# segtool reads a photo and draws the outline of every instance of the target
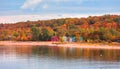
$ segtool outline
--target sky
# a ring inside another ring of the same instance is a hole
[[[118,14],[119,16],[120,12],[120,0],[0,0],[0,23],[5,23],[10,22],[8,23],[23,21],[32,20],[30,21],[38,20],[42,20],[58,18],[62,18],[71,17],[71,18],[78,17],[78,18],[83,17],[99,15],[112,14]]]

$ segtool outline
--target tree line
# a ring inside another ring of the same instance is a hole
[[[43,20],[34,21],[20,22],[12,24],[7,23],[5,24],[0,23],[0,40],[7,40],[24,41],[50,41],[51,37],[56,36],[58,36],[60,38],[63,36],[71,37],[73,36],[75,37],[77,42],[81,41],[78,39],[81,37],[82,37],[84,42],[99,42],[106,41],[110,42],[116,40],[120,38],[120,15],[105,15],[101,16],[90,16],[87,18],[65,18],[59,19]]]

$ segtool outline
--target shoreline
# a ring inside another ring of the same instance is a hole
[[[45,46],[54,46],[65,47],[69,47],[80,48],[84,48],[97,49],[119,49],[120,51],[120,43],[107,43],[109,44],[105,43],[87,43],[73,42],[57,42],[43,41],[44,42],[40,41],[0,41],[0,46],[42,46],[40,45]]]

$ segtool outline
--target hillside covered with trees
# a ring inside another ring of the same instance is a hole
[[[60,19],[44,20],[33,21],[21,22],[16,23],[12,24],[0,24],[0,39],[1,41],[6,40],[23,41],[50,41],[53,36],[57,36],[59,37],[59,41],[62,41],[62,36],[73,37],[75,37],[75,41],[78,42],[80,41],[80,37],[82,37],[84,42],[100,42],[105,41],[110,42],[115,40],[120,39],[120,15],[105,15],[101,16],[92,16],[94,17],[89,16],[88,18],[66,18]]]

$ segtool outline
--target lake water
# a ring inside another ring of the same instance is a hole
[[[0,69],[120,69],[120,50],[112,50],[94,49],[86,49],[65,47],[49,46],[50,47],[46,46],[0,46]]]

